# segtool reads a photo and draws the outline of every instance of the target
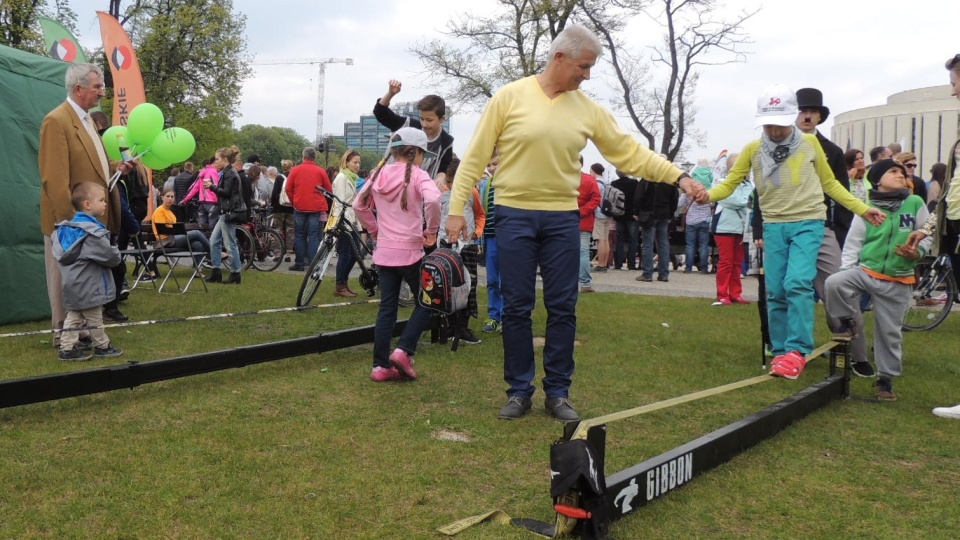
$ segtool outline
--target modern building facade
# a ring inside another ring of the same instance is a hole
[[[859,109],[839,114],[834,117],[834,124],[831,130],[831,140],[844,149],[856,148],[862,150],[869,163],[869,149],[898,141],[905,151],[911,151],[918,156],[918,175],[928,180],[930,167],[937,162],[946,163],[958,134],[960,126],[960,102],[952,96],[950,85],[938,86],[909,90],[889,96],[886,104]]]
[[[343,134],[339,139],[343,141],[347,148],[351,148],[374,151],[385,154],[390,130],[380,125],[374,116],[370,114],[361,116],[358,122],[345,122]],[[419,112],[417,108],[417,102],[392,103],[392,108],[397,114],[414,119],[419,119]],[[450,133],[450,116],[448,107],[448,113],[442,125],[446,131]]]

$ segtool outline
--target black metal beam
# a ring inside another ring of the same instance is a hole
[[[135,387],[144,384],[235,368],[309,354],[327,352],[373,342],[374,325],[323,333],[314,336],[247,346],[156,361],[138,362],[71,372],[0,381],[0,408],[5,408]],[[408,320],[400,320],[394,328],[394,336],[400,335]]]

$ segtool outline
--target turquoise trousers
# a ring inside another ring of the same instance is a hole
[[[814,349],[814,330],[815,304],[813,282],[817,272],[816,266],[818,253],[824,237],[824,220],[805,220],[791,223],[764,223],[764,267],[767,297],[767,309],[771,343],[774,355],[779,355],[795,350],[805,355]]]

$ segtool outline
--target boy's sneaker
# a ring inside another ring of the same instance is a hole
[[[499,321],[492,319],[488,319],[482,329],[483,332],[489,333],[496,332],[500,332],[503,324]]]
[[[878,400],[883,401],[896,401],[897,397],[893,390],[891,378],[886,377],[880,377],[874,384]]]
[[[790,351],[788,353],[774,357],[771,364],[770,375],[777,376],[793,380],[797,379],[802,373],[805,367],[806,361],[804,355],[797,351]]]
[[[405,377],[414,380],[418,378],[417,374],[413,368],[414,362],[413,358],[400,348],[396,348],[389,357],[390,364]]]
[[[841,326],[839,330],[831,336],[833,341],[849,341],[857,337],[858,337],[859,331],[856,321],[852,318],[841,319]]]
[[[498,418],[511,420],[523,417],[532,407],[532,399],[518,396],[510,396],[506,404],[498,411]]]
[[[720,298],[712,303],[711,305],[714,306],[723,306],[732,305],[732,301],[730,299],[726,298]]]
[[[93,353],[90,348],[84,349],[75,348],[70,350],[59,350],[59,359],[63,361],[84,361],[89,360],[93,357]]]
[[[470,328],[464,328],[459,331],[459,336],[461,343],[471,344],[474,345],[482,343],[481,339],[474,334]]]
[[[109,344],[103,347],[98,347],[94,349],[93,356],[97,358],[111,358],[118,357],[122,355],[122,351],[113,347],[113,346]]]
[[[375,382],[383,382],[404,379],[403,375],[394,367],[386,368],[379,366],[375,366],[370,373],[370,379]]]
[[[854,374],[858,376],[868,378],[872,378],[876,376],[876,373],[872,365],[867,361],[861,361],[857,362],[851,362],[851,368]]]

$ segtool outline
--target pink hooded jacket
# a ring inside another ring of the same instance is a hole
[[[424,256],[423,241],[425,232],[436,233],[439,228],[441,215],[440,192],[436,185],[426,172],[416,166],[412,168],[410,181],[407,187],[407,211],[401,209],[401,199],[404,188],[406,163],[396,162],[384,166],[374,180],[365,183],[355,199],[353,205],[357,219],[362,223],[365,229],[377,238],[373,259],[374,263],[381,266],[396,267],[408,266],[419,261]],[[364,203],[368,190],[371,194]]]

